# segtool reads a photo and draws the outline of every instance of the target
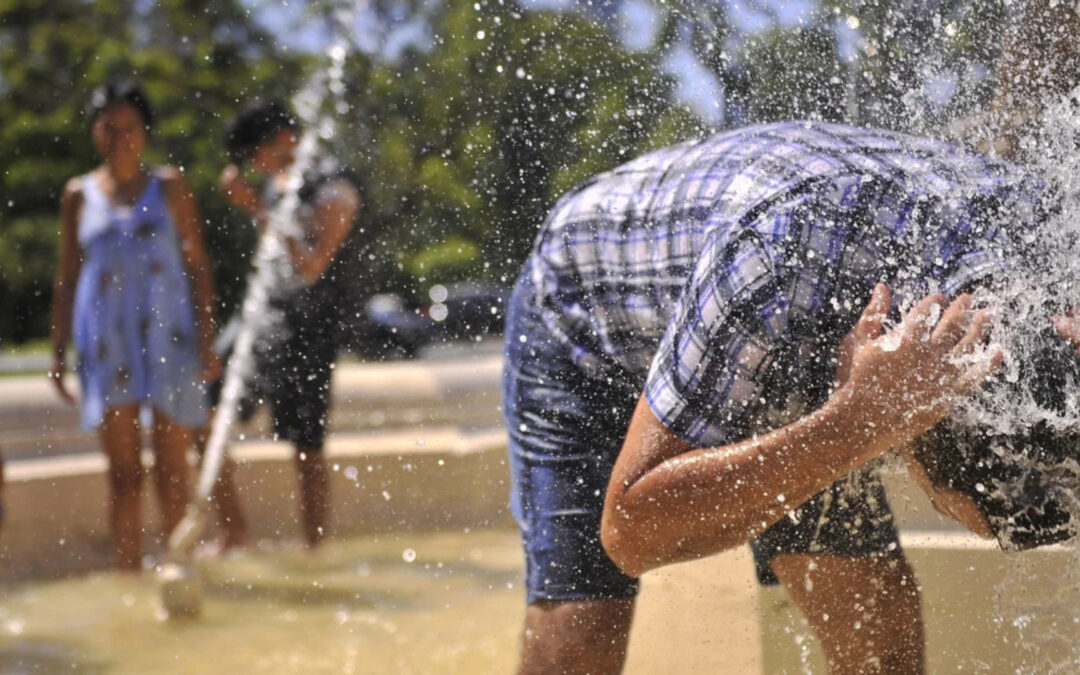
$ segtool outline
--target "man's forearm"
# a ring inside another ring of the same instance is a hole
[[[293,269],[307,283],[312,283],[320,277],[325,269],[325,265],[318,264],[322,261],[317,260],[314,252],[295,239],[287,238],[286,243]]]
[[[691,450],[657,464],[628,485],[610,485],[608,500],[616,499],[617,505],[605,513],[604,534],[609,553],[626,572],[636,575],[658,566],[714,554],[743,543],[857,467],[884,452],[890,445],[865,419],[844,392],[839,392],[817,411],[786,426],[750,440],[719,447]],[[627,444],[648,443],[657,430],[650,423],[660,424],[642,398],[627,435]]]

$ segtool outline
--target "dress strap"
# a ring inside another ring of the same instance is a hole
[[[92,172],[82,175],[81,180],[81,187],[83,195],[83,201],[78,226],[78,237],[80,244],[84,245],[108,230],[112,222],[112,209],[108,199],[98,184]]]

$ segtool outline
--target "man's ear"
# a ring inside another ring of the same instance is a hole
[[[1077,307],[1066,314],[1052,316],[1051,320],[1058,334],[1065,339],[1076,349],[1078,356],[1080,356],[1080,318],[1077,318]]]

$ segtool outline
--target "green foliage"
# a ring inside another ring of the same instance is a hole
[[[442,282],[464,277],[474,269],[481,252],[478,246],[471,241],[451,234],[444,241],[424,248],[408,259],[407,268],[409,272],[418,277],[423,277],[432,282]]]
[[[78,0],[5,0],[0,3],[0,120],[0,207],[0,341],[47,335],[52,272],[57,254],[59,224],[56,216],[60,191],[68,178],[92,169],[96,162],[81,110],[92,88],[113,78],[132,78],[144,83],[158,115],[147,160],[182,167],[193,186],[206,221],[206,237],[213,252],[219,289],[225,305],[235,302],[252,238],[250,227],[227,208],[215,190],[216,178],[225,162],[220,143],[224,123],[248,96],[289,94],[302,70],[297,58],[277,51],[269,35],[255,28],[238,2],[167,0],[151,4],[122,0],[88,3]]]
[[[431,282],[483,277],[510,282],[548,209],[561,194],[590,176],[648,150],[702,133],[701,121],[673,100],[673,82],[661,72],[659,51],[629,52],[597,21],[579,13],[531,12],[512,2],[450,0],[444,3],[374,3],[378,16],[407,15],[424,19],[433,38],[429,48],[410,48],[393,61],[357,51],[347,60],[347,111],[338,117],[340,133],[330,148],[366,179],[365,226],[378,229],[377,255],[367,260],[378,287],[405,290]],[[113,77],[133,77],[143,82],[159,113],[147,159],[183,167],[202,207],[223,308],[236,302],[254,237],[249,224],[226,207],[214,186],[225,159],[221,145],[222,127],[248,97],[288,97],[320,62],[317,54],[295,56],[258,28],[238,1],[185,0],[84,2],[80,0],[1,0],[0,13],[0,207],[0,341],[46,335],[58,230],[57,201],[65,179],[92,169],[95,161],[80,110],[91,88]],[[312,3],[312,11],[326,11],[334,2]]]
[[[468,260],[446,262],[456,276],[486,277],[509,282],[526,254],[547,211],[561,194],[595,173],[609,169],[644,151],[701,133],[701,121],[672,101],[672,81],[662,74],[657,53],[631,53],[593,20],[575,13],[530,12],[513,3],[459,1],[446,3],[432,19],[433,47],[427,51],[411,50],[397,63],[382,63],[352,74],[351,90],[366,90],[362,105],[376,142],[371,162],[373,196],[387,226],[385,239],[416,274],[446,280],[449,270],[422,273],[414,261],[444,258],[463,241],[478,253]]]
[[[725,89],[725,125],[797,117],[842,120],[924,131],[987,100],[1007,1],[937,0],[823,0],[801,25],[782,20],[775,1],[747,3],[767,18],[764,29],[747,32],[732,27],[731,3],[691,0],[655,2],[659,28],[652,48],[630,52],[596,13],[528,11],[512,0],[375,0],[368,4],[370,38],[383,41],[404,20],[423,24],[431,40],[393,56],[356,52],[347,60],[345,100],[332,150],[366,180],[365,227],[377,230],[376,255],[365,260],[377,288],[407,291],[430,282],[482,277],[509,283],[554,200],[584,180],[641,153],[706,132],[701,120],[674,99],[674,84],[661,65],[674,49],[687,45]],[[95,163],[81,109],[91,88],[115,76],[141,79],[160,112],[149,159],[183,167],[203,211],[223,308],[236,303],[254,236],[250,225],[225,206],[214,186],[225,159],[220,140],[224,123],[252,96],[287,98],[313,68],[324,67],[319,56],[284,49],[255,23],[240,0],[99,0],[0,0],[0,209],[0,342],[46,334],[52,270],[56,255],[58,194],[67,178],[91,169]],[[927,81],[954,79],[957,92],[945,107],[928,100]],[[307,0],[306,26],[325,19],[340,0]],[[843,53],[837,30],[856,23],[852,53]]]
[[[949,120],[985,105],[995,82],[993,72],[1007,21],[1007,0],[821,0],[797,23],[781,16],[782,1],[755,0],[741,5],[744,12],[756,12],[765,27],[753,30],[738,30],[729,14],[734,3],[699,0],[658,0],[653,4],[663,18],[656,49],[669,51],[686,42],[703,65],[715,75],[725,91],[725,124],[729,126],[796,118],[817,118],[931,134]],[[945,103],[930,93],[935,84],[951,83],[954,89]]]

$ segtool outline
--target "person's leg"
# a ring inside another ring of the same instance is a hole
[[[212,497],[224,535],[221,545],[223,550],[249,547],[252,543],[252,537],[249,526],[241,505],[235,479],[236,463],[229,457],[225,457],[217,479],[215,483]]]
[[[213,489],[212,499],[218,518],[222,533],[218,543],[221,550],[246,547],[251,544],[252,538],[240,501],[235,480],[235,462],[227,455],[223,462]],[[201,430],[197,433],[196,446],[201,462],[205,454],[208,437],[208,430]]]
[[[189,470],[187,454],[193,443],[193,435],[191,430],[178,424],[160,411],[154,409],[152,438],[155,458],[153,468],[154,479],[159,506],[161,510],[163,531],[167,537],[183,517],[190,499],[189,482]]]
[[[326,460],[320,447],[303,447],[298,445],[296,455],[300,492],[300,508],[302,528],[305,540],[309,547],[316,547],[326,537],[330,494],[329,485],[329,473]]]
[[[235,480],[236,463],[226,454],[213,489],[212,498],[221,530],[215,546],[219,551],[250,546],[252,539],[248,524],[243,512]],[[241,326],[240,316],[235,316],[228,321],[215,342],[215,350],[227,370]],[[243,394],[237,404],[235,423],[246,424],[256,410],[255,402],[261,394],[259,387],[259,376],[250,376],[245,383]],[[207,399],[210,410],[209,419],[212,423],[216,416],[225,378],[224,372],[221,377],[207,386]],[[210,427],[198,431],[196,442],[201,464],[210,434]],[[265,369],[266,359],[256,350],[253,356],[254,364],[251,370],[258,374]]]
[[[274,365],[274,387],[269,396],[275,434],[279,439],[291,441],[295,445],[300,497],[300,512],[303,535],[308,547],[316,547],[327,535],[330,498],[329,472],[323,450],[330,410],[333,363],[336,356],[336,343],[332,336],[307,324],[293,321],[294,332],[277,356]]]
[[[519,674],[524,675],[586,673],[597,675],[621,672],[625,660],[634,607],[634,598],[620,598],[579,601],[543,601],[527,605]]]
[[[759,579],[762,583],[782,583],[803,612],[821,643],[832,673],[922,673],[924,649],[919,590],[910,566],[904,558],[887,497],[875,470],[871,468],[851,474],[803,505],[752,542]]]
[[[794,601],[802,610],[820,642],[832,674],[861,673],[917,674],[924,672],[924,635],[918,586],[912,568],[903,557],[851,557],[820,555],[782,555],[773,559],[771,567]]]
[[[137,571],[140,567],[141,543],[141,489],[143,472],[140,453],[141,446],[138,405],[128,405],[108,410],[105,414],[99,433],[102,444],[109,463],[109,477],[110,493],[109,518],[113,559],[117,568]]]
[[[520,673],[620,673],[625,659],[638,581],[622,573],[606,553],[600,540],[600,523],[606,487],[638,394],[628,378],[619,373],[589,376],[574,364],[566,347],[552,336],[531,305],[531,278],[523,273],[508,304],[507,340],[503,381],[503,411],[509,438],[509,464],[511,476],[511,508],[521,533],[525,557],[527,601],[520,667]]]

